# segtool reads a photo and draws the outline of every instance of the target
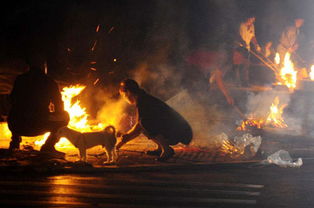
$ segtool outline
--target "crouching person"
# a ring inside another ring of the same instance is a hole
[[[57,130],[62,127],[67,125],[69,121],[69,114],[65,111],[57,83],[51,78],[44,73],[44,62],[38,61],[41,59],[36,59],[36,61],[31,63],[29,69],[26,73],[19,75],[16,79],[10,95],[11,107],[8,118],[8,125],[12,135],[12,140],[10,143],[9,150],[15,150],[20,148],[21,136],[36,136],[44,134],[46,132],[51,132],[50,135],[43,146],[41,147],[41,151],[45,152],[60,153],[53,147],[59,140],[56,135]]]
[[[156,150],[147,153],[151,155],[159,155],[158,161],[164,161],[170,158],[174,155],[174,150],[169,146],[178,144],[180,142],[187,145],[191,142],[193,134],[189,123],[177,112],[161,100],[149,94],[139,87],[138,83],[131,79],[126,79],[121,82],[119,91],[129,104],[135,105],[137,110],[137,122],[133,128],[128,133],[123,135],[121,142],[117,146],[117,150],[127,142],[135,138],[142,133],[158,145]]]

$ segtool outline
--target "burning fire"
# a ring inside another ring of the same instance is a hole
[[[270,125],[274,127],[283,128],[284,128],[288,127],[283,118],[282,117],[283,110],[287,105],[288,104],[284,104],[279,106],[279,99],[277,95],[274,100],[270,108],[270,112],[266,120],[266,125]]]
[[[281,64],[280,63],[280,57],[279,53],[276,53],[274,60],[277,65]]]
[[[247,118],[249,119],[244,120],[241,125],[242,126],[237,127],[237,130],[243,131],[247,130],[248,127],[254,127],[260,129],[262,128],[265,122],[264,119],[254,119],[254,116],[252,114]]]
[[[76,130],[80,132],[86,132],[99,131],[103,129],[106,125],[105,123],[98,123],[94,122],[96,124],[92,124],[92,120],[91,122],[88,118],[89,116],[86,112],[86,108],[82,107],[79,99],[77,101],[73,103],[73,98],[80,94],[85,88],[87,86],[79,85],[74,85],[76,86],[64,87],[61,93],[62,95],[62,99],[64,103],[64,109],[69,113],[70,119],[68,126],[70,128]],[[73,146],[66,138],[62,137],[58,143],[56,145],[57,148],[70,148],[70,149],[74,148]],[[43,138],[36,141],[35,140],[35,145],[41,146],[46,140],[50,134],[48,131],[47,133],[45,133]]]
[[[280,80],[277,84],[281,85],[285,85],[290,89],[288,90],[293,90],[296,88],[297,78],[297,71],[294,70],[294,65],[290,58],[291,56],[291,54],[286,52],[283,63],[283,67],[280,69],[279,76],[278,76]],[[275,63],[279,63],[280,61],[279,55]]]
[[[237,147],[228,140],[223,140],[221,145],[220,150],[223,154],[228,155],[230,155],[234,157],[240,156],[244,154],[244,148],[242,151],[241,149]]]
[[[255,118],[252,115],[247,118],[249,119],[244,120],[238,128],[237,126],[237,130],[244,131],[248,129],[248,127],[254,127],[260,129],[264,127],[265,126],[270,126],[278,128],[285,128],[289,126],[287,125],[282,117],[283,111],[287,104],[279,105],[279,98],[277,95],[270,107],[270,109],[268,115],[266,119],[260,118]]]
[[[314,78],[314,65],[312,65],[311,68],[310,75],[309,73],[310,77],[310,78],[313,82]]]

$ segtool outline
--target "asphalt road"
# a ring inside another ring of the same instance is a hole
[[[48,176],[36,175],[9,175],[1,174],[0,183],[0,207],[125,207],[129,208],[136,207],[219,207],[299,207],[314,207],[314,201],[312,197],[314,183],[313,171],[314,159],[304,158],[304,165],[299,168],[282,168],[272,165],[264,165],[257,163],[227,164],[220,164],[189,167],[177,169],[169,168],[140,171],[134,170],[84,174]]]

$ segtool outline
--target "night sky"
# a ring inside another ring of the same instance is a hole
[[[312,60],[311,51],[311,46],[314,29],[314,1],[278,0],[274,1],[230,0],[140,0],[88,1],[84,0],[50,1],[34,1],[11,1],[8,6],[2,8],[1,14],[0,51],[0,61],[2,68],[21,68],[28,57],[35,53],[42,54],[48,60],[49,73],[56,78],[65,77],[67,73],[84,75],[90,61],[97,61],[95,66],[100,74],[114,74],[120,77],[125,75],[143,61],[151,66],[162,63],[181,68],[185,55],[191,51],[200,48],[212,50],[222,47],[230,49],[237,33],[239,23],[247,17],[252,15],[256,16],[256,36],[261,45],[268,41],[277,42],[283,28],[288,25],[297,17],[305,18],[305,24],[303,28],[305,38],[303,50],[307,60]],[[90,51],[96,39],[97,43],[95,50]],[[100,28],[98,33],[94,32],[99,24]]]

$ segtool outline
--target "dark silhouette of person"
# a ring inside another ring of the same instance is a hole
[[[67,125],[69,121],[69,115],[64,109],[63,103],[57,83],[52,78],[45,74],[44,69],[44,62],[36,58],[29,64],[29,70],[21,75],[18,75],[15,81],[10,95],[11,107],[8,118],[8,125],[12,135],[9,150],[15,150],[20,148],[21,136],[37,136],[50,131],[50,135],[41,149],[42,152],[49,152],[60,153],[53,147],[59,140],[56,135],[56,131],[60,128]]]
[[[137,82],[131,79],[126,79],[121,82],[119,91],[129,104],[135,105],[137,110],[137,122],[130,131],[122,136],[121,142],[117,146],[117,150],[127,142],[135,138],[142,133],[159,146],[156,150],[147,152],[147,154],[159,156],[158,161],[164,161],[170,158],[174,155],[174,150],[169,145],[175,145],[181,142],[186,145],[190,143],[193,135],[192,130],[188,122],[177,112],[175,110],[159,99],[149,94],[139,86]]]

